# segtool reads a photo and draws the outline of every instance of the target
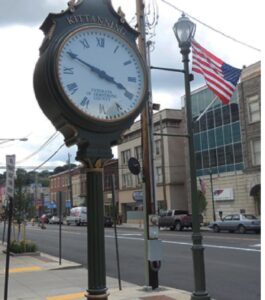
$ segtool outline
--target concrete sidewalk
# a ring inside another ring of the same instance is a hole
[[[63,259],[59,266],[59,258],[42,253],[38,256],[10,256],[9,282],[8,285],[8,300],[63,300],[88,299],[84,296],[88,287],[87,278],[87,270],[80,265]],[[190,300],[190,294],[188,292],[165,287],[161,287],[154,291],[145,289],[144,287],[122,281],[122,291],[118,290],[118,282],[116,278],[107,277],[107,286],[109,295],[108,300],[134,300],[138,299],[155,300]],[[0,298],[4,297],[5,272],[6,256],[3,252],[6,246],[0,245]]]

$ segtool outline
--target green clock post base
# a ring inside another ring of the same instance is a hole
[[[87,299],[108,299],[106,284],[105,255],[104,230],[104,211],[103,194],[102,175],[103,168],[99,167],[100,168],[88,168],[86,173],[87,179],[87,245],[88,267],[88,290]]]
[[[86,298],[93,300],[107,300],[108,298],[106,283],[105,249],[104,230],[104,208],[103,185],[103,161],[112,157],[111,148],[107,145],[101,144],[101,147],[92,147],[92,145],[83,144],[85,145],[79,145],[76,159],[82,162],[86,168],[87,210],[87,253],[88,275],[88,286]],[[98,158],[100,153],[104,159]]]

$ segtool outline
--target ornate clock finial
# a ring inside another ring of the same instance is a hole
[[[122,10],[120,5],[118,8],[117,14],[118,12],[118,15],[122,18],[120,19],[121,23],[124,23],[125,21],[125,14]]]
[[[73,12],[75,11],[75,4],[76,0],[70,0],[69,2],[68,0],[68,4],[67,2],[70,11]]]

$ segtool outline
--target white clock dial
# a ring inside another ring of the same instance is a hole
[[[119,120],[127,116],[139,106],[144,96],[146,87],[146,79],[145,70],[141,59],[137,51],[124,39],[118,34],[110,30],[99,27],[82,27],[69,35],[64,39],[59,49],[57,57],[57,76],[64,95],[71,105],[80,112],[90,117],[106,122]]]

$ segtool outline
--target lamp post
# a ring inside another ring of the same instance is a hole
[[[213,212],[213,221],[217,221],[216,220],[215,206],[214,199],[213,186],[212,173],[213,175],[211,168],[209,172],[210,177],[211,191],[212,204]]]
[[[204,263],[204,248],[202,245],[202,236],[200,232],[199,207],[198,205],[197,192],[196,169],[194,152],[192,115],[191,104],[190,81],[191,77],[189,73],[189,56],[191,44],[191,40],[195,33],[196,25],[192,22],[183,14],[175,24],[173,28],[175,35],[178,41],[183,60],[182,61],[184,65],[185,87],[186,116],[187,120],[188,141],[189,147],[190,177],[191,198],[192,206],[192,231],[193,229],[192,238],[193,245],[192,250],[193,259],[194,279],[195,289],[191,296],[191,300],[199,299],[202,300],[210,300],[211,298],[206,290],[205,272]]]

